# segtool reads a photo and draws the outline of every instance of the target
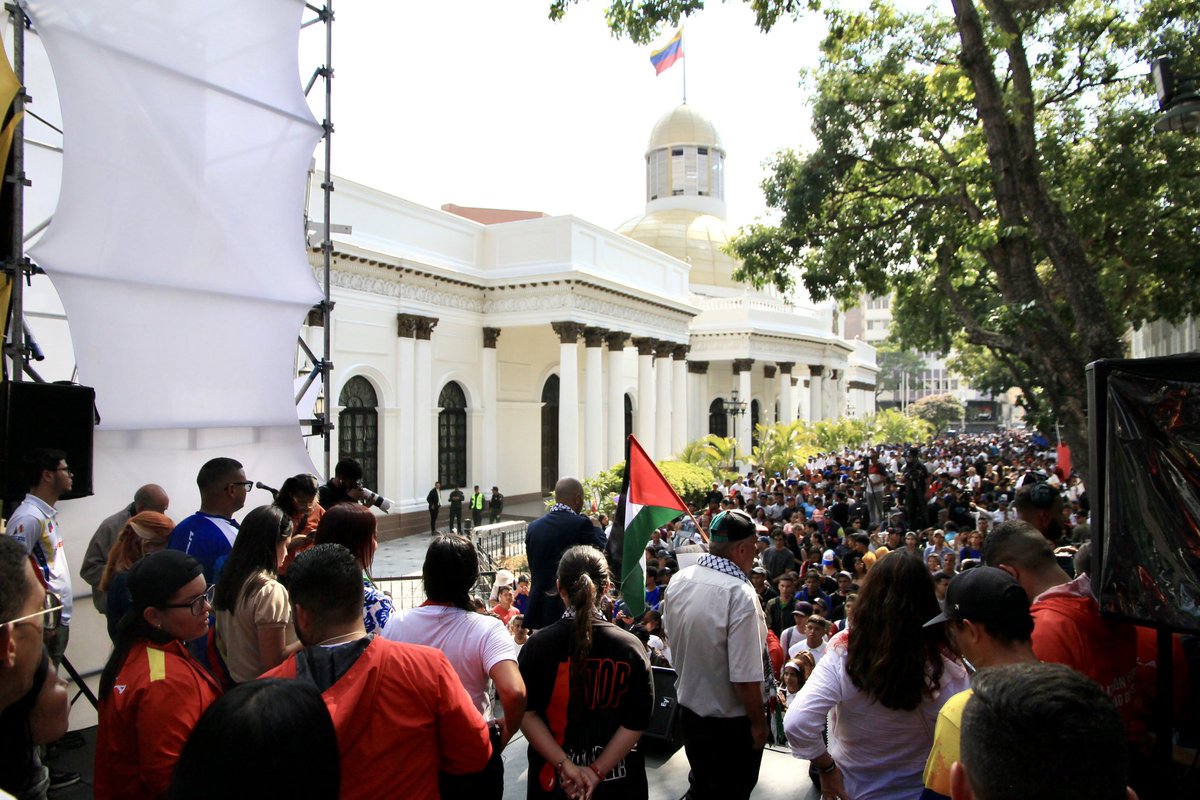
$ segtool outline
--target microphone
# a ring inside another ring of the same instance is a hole
[[[278,495],[279,490],[269,486],[265,484],[258,480],[255,484],[256,488],[268,491],[275,497]]]

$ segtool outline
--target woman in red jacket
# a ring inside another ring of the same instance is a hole
[[[96,800],[166,798],[172,772],[187,739],[201,714],[221,693],[220,687],[207,671],[190,656],[183,642],[201,637],[207,632],[212,596],[199,562],[179,551],[167,550],[146,555],[129,572],[128,586],[133,605],[120,622],[114,649],[101,675],[99,721],[96,750],[94,795]]]

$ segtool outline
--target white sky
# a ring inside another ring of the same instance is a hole
[[[656,78],[648,55],[673,35],[666,28],[650,47],[612,38],[603,19],[605,3],[588,0],[572,7],[561,23],[548,20],[549,0],[339,0],[334,24],[333,173],[434,208],[446,203],[570,214],[610,228],[644,211],[644,151],[654,121],[680,103],[686,61],[688,103],[714,122],[727,149],[727,200],[730,222],[741,226],[766,213],[759,185],[767,173],[761,164],[779,149],[811,146],[810,112],[798,83],[801,66],[814,66],[825,22],[817,15],[781,21],[769,35],[757,31],[750,9],[739,0],[715,2],[685,23],[684,59]],[[323,25],[302,31],[300,65],[304,80],[323,60]],[[309,98],[318,121],[323,117],[323,92],[318,81]]]

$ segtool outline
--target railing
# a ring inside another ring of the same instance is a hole
[[[528,523],[521,520],[515,520],[480,526],[471,531],[471,538],[480,554],[481,563],[497,569],[505,559],[524,556],[526,552],[525,545]]]
[[[480,576],[473,593],[487,603],[491,587],[498,569],[502,568],[506,559],[524,556],[528,522],[517,520],[479,526],[468,532],[478,552],[480,568]],[[379,589],[392,598],[393,603],[398,610],[406,610],[420,605],[426,600],[421,576],[375,577],[374,582]]]
[[[426,599],[421,576],[395,577],[375,578],[374,582],[377,587],[391,598],[396,610],[407,610],[421,605]],[[490,590],[495,577],[495,571],[481,572],[474,590],[473,595],[488,603]]]

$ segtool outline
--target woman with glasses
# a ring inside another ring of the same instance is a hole
[[[315,544],[341,544],[350,551],[363,571],[364,597],[364,626],[367,633],[381,632],[394,611],[392,600],[375,586],[370,575],[370,568],[378,545],[375,515],[368,509],[356,503],[339,503],[325,512],[315,534]]]
[[[279,570],[286,556],[293,523],[277,505],[255,508],[245,517],[217,585],[214,601],[216,611],[215,644],[233,683],[242,683],[252,680],[281,663],[286,656],[300,647],[292,622],[288,592],[278,579]]]
[[[190,656],[184,643],[206,635],[213,591],[205,582],[201,563],[179,551],[166,550],[145,556],[130,569],[128,583],[132,604],[120,622],[114,649],[101,675],[99,721],[96,746],[94,796],[97,800],[155,798],[166,797],[173,770],[186,741],[201,714],[221,693],[220,687],[206,669]]]
[[[169,516],[153,511],[143,511],[130,518],[120,533],[109,555],[98,586],[106,595],[106,621],[109,637],[115,642],[119,622],[131,604],[127,583],[129,571],[135,563],[147,554],[164,550],[175,524]]]

